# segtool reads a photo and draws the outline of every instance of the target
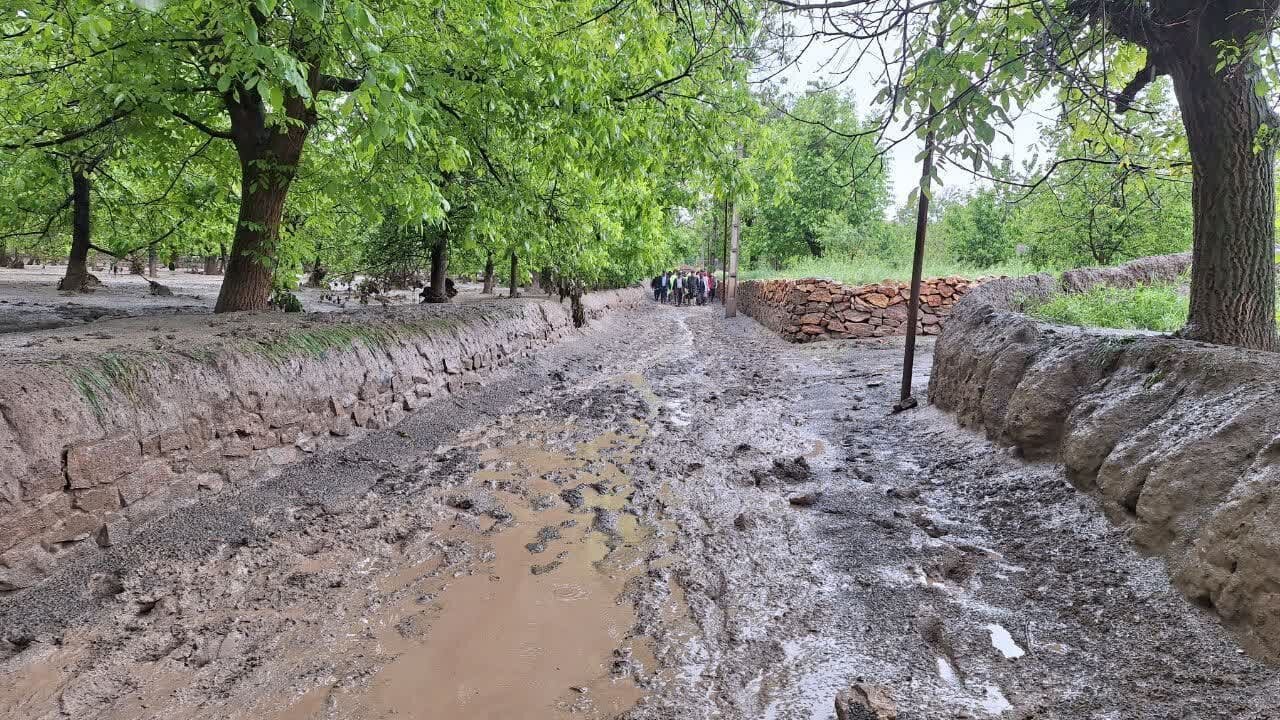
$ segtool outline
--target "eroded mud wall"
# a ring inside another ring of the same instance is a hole
[[[832,339],[878,337],[905,334],[910,290],[909,284],[893,282],[853,287],[833,281],[809,278],[800,280],[755,280],[742,283],[739,289],[739,305],[745,313],[791,342],[811,342]],[[936,335],[957,301],[978,283],[960,278],[937,278],[924,281],[921,288],[921,317],[916,329],[921,334]]]
[[[134,524],[195,496],[296,461],[308,454],[354,439],[367,430],[392,426],[429,398],[481,381],[495,370],[574,332],[567,304],[544,301],[501,301],[450,306],[392,308],[323,316],[268,315],[167,319],[150,328],[173,342],[149,345],[147,335],[116,321],[97,324],[101,337],[117,336],[122,342],[57,353],[43,350],[7,351],[0,362],[0,593],[27,587],[48,573],[61,556],[97,545],[111,545]],[[583,299],[589,318],[644,302],[644,289],[592,293]]]
[[[992,282],[960,303],[937,343],[930,383],[930,401],[991,438],[1019,448],[1029,458],[1061,461],[1076,488],[1099,496],[1109,517],[1130,527],[1135,543],[1165,559],[1172,580],[1186,596],[1241,629],[1247,645],[1270,659],[1280,659],[1280,499],[1277,495],[1280,461],[1280,355],[1177,340],[1162,335],[1073,329],[1039,323],[1018,312],[1019,304],[1032,297],[1083,290],[1098,284],[1123,285],[1176,278],[1188,269],[1189,257],[1182,255],[1145,259],[1117,269],[1069,272],[1061,281],[1045,276]]]

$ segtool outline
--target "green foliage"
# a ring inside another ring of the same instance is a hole
[[[1048,321],[1077,326],[1123,329],[1134,329],[1173,332],[1185,323],[1188,310],[1188,298],[1183,284],[1154,284],[1130,288],[1095,287],[1085,292],[1058,295],[1041,304],[1031,306],[1028,311],[1031,315]]]
[[[746,207],[742,243],[744,257],[776,267],[798,257],[849,257],[865,253],[882,233],[882,220],[888,201],[888,186],[878,149],[872,139],[858,137],[873,125],[859,118],[854,101],[838,93],[813,91],[793,100],[785,98],[778,101],[786,111],[767,118],[758,131],[762,150],[752,149],[755,156],[748,166],[754,186],[755,205]]]
[[[1003,194],[991,189],[984,189],[975,193],[963,202],[950,205],[942,215],[942,227],[948,249],[957,261],[979,267],[990,267],[1007,261],[1014,257],[1015,249],[1012,239],[1014,231],[1010,224],[1014,208],[1006,202]]]

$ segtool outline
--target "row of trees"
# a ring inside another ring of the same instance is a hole
[[[7,247],[70,246],[66,288],[82,287],[90,250],[120,257],[155,250],[228,258],[217,311],[262,309],[274,290],[295,283],[301,262],[342,271],[389,271],[398,263],[434,256],[440,296],[449,256],[491,268],[496,260],[554,275],[571,290],[632,279],[673,259],[669,233],[676,207],[686,205],[728,167],[723,161],[754,103],[745,91],[749,45],[760,24],[758,8],[748,2],[631,0],[604,6],[591,0],[472,0],[405,3],[370,0],[186,0],[121,2],[25,0],[0,22],[0,230]]]

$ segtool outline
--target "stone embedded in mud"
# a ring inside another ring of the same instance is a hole
[[[884,686],[865,683],[856,683],[852,687],[837,694],[835,701],[835,712],[838,720],[898,720],[897,708],[890,691]]]
[[[806,457],[800,456],[790,459],[774,458],[773,463],[773,474],[779,479],[789,483],[801,483],[810,479],[812,473]]]
[[[126,433],[91,442],[72,445],[66,451],[66,473],[70,489],[86,489],[96,485],[113,481],[126,474],[141,458],[141,446],[137,436]]]
[[[799,507],[810,507],[816,504],[822,497],[821,493],[816,491],[813,491],[805,493],[791,496],[787,500],[791,505]]]

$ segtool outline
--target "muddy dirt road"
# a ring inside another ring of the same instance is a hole
[[[1160,563],[1141,558],[1052,465],[1028,466],[927,409],[890,417],[897,343],[785,344],[745,318],[725,322],[718,308],[652,308],[601,323],[589,336],[554,348],[490,386],[428,405],[398,427],[245,488],[229,488],[154,524],[105,554],[69,563],[42,586],[0,599],[0,718],[430,718],[826,719],[838,691],[859,680],[887,687],[902,718],[1280,718],[1280,675],[1246,656],[1217,622],[1170,591]]]

